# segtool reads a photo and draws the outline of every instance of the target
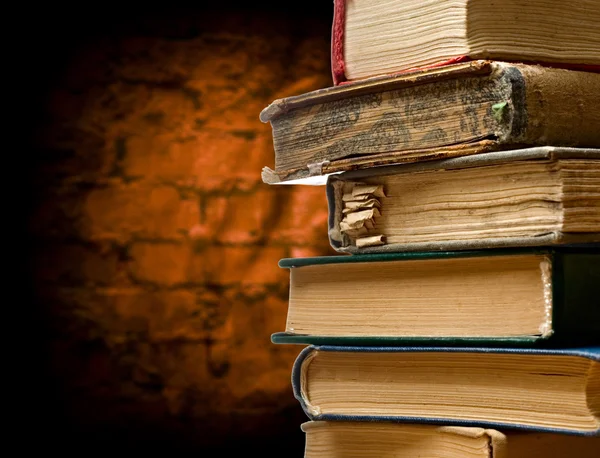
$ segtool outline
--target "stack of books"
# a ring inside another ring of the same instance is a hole
[[[280,260],[279,266],[290,270],[290,289],[286,329],[271,336],[272,343],[302,345],[291,373],[294,395],[307,414],[305,458],[370,457],[600,457],[600,109],[600,1],[385,0],[335,1],[332,34],[332,87],[273,101],[261,112],[261,120],[272,125],[276,169],[263,168],[262,180],[269,185],[322,184],[328,204],[329,227],[326,236],[338,255]]]

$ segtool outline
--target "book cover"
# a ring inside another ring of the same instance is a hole
[[[334,86],[386,74],[398,74],[478,59],[510,60],[600,72],[600,34],[596,26],[600,16],[600,6],[596,1],[584,0],[566,3],[561,1],[549,2],[508,0],[499,3],[489,0],[476,0],[457,2],[434,0],[373,2],[369,0],[334,0],[331,39],[331,67]],[[433,22],[441,33],[436,34],[427,33]],[[548,23],[552,26],[553,34],[548,33]],[[543,15],[546,21],[536,20]]]
[[[307,346],[299,354],[292,368],[292,384],[294,395],[309,419],[315,421],[351,421],[388,422],[447,425],[593,436],[600,435],[600,347],[570,347],[551,349],[529,349],[505,347],[397,347],[333,346]]]
[[[330,176],[325,184],[328,207],[328,235],[331,246],[337,251],[352,254],[382,252],[479,249],[518,246],[537,246],[579,243],[600,242],[600,149],[592,149],[545,146],[487,153],[428,162],[379,167],[342,173]]]
[[[290,270],[290,290],[285,330],[272,334],[271,341],[277,344],[359,345],[376,346],[409,345],[436,346],[474,346],[483,345],[525,347],[554,347],[597,343],[600,335],[600,309],[597,305],[600,294],[600,244],[587,244],[582,246],[532,247],[480,250],[382,253],[281,259],[278,266]]]
[[[263,168],[262,181],[271,184],[346,171],[393,164],[418,162],[477,154],[484,152],[546,145],[593,148],[600,146],[600,113],[596,108],[600,103],[600,74],[530,65],[478,60],[435,68],[393,77],[384,77],[321,89],[308,93],[276,100],[261,112],[260,120],[271,123],[276,169]]]

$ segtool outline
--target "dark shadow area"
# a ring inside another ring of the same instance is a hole
[[[248,2],[227,2],[224,6],[198,4],[193,8],[166,1],[159,5],[147,4],[106,3],[63,5],[46,3],[32,14],[25,12],[14,18],[16,26],[22,26],[26,37],[18,47],[19,87],[20,98],[18,112],[26,116],[25,149],[17,158],[24,191],[24,251],[19,291],[28,331],[19,342],[17,352],[20,363],[17,395],[21,401],[18,422],[32,432],[34,440],[19,444],[22,451],[51,452],[71,456],[121,453],[186,455],[190,453],[209,455],[233,452],[258,453],[266,457],[274,456],[302,457],[304,437],[299,424],[307,420],[299,406],[289,403],[290,391],[283,396],[287,405],[279,404],[279,398],[266,400],[263,414],[252,404],[252,412],[247,415],[240,409],[222,417],[202,416],[197,407],[200,401],[193,399],[197,410],[189,414],[182,406],[177,414],[170,413],[161,402],[148,398],[139,404],[126,397],[116,410],[111,403],[120,395],[109,392],[118,384],[118,379],[101,379],[131,366],[115,359],[115,347],[108,347],[103,340],[90,338],[85,323],[65,320],[63,302],[47,303],[53,292],[40,287],[40,253],[47,248],[45,238],[32,235],[31,214],[48,195],[57,178],[46,174],[49,158],[33,141],[38,127],[48,122],[48,98],[75,56],[85,55],[87,47],[99,41],[119,40],[124,36],[151,36],[174,41],[192,39],[202,33],[207,24],[218,30],[218,19],[232,14],[251,22],[261,18],[285,19],[284,28],[302,18],[302,24],[313,23],[320,34],[328,33],[333,3],[314,0],[289,4],[281,2],[248,6]],[[80,249],[112,256],[120,263],[129,262],[131,255],[123,246],[81,241],[64,232],[60,243],[75,244]],[[77,259],[77,255],[69,259],[75,272],[60,276],[61,288],[79,287],[86,282],[84,270],[85,259]],[[135,389],[151,394],[163,388],[163,379],[145,376],[138,380]],[[81,79],[103,79],[99,72],[112,70],[82,66]],[[44,262],[43,269],[62,269],[60,255]],[[91,381],[99,393],[88,400],[84,384]],[[68,151],[62,159],[54,149],[52,161],[71,161]],[[302,36],[308,32],[299,25],[297,30],[288,31],[290,35]],[[83,197],[90,183],[77,184]],[[321,240],[316,244],[322,251],[324,246]],[[70,346],[72,341],[78,343],[75,349]],[[206,21],[207,16],[214,17],[215,21]],[[85,342],[77,340],[85,333]]]

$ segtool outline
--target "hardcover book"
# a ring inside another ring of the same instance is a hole
[[[290,269],[289,299],[285,331],[272,334],[271,339],[273,343],[357,345],[495,345],[528,346],[587,345],[600,342],[600,246],[587,245],[582,247],[496,249],[448,252],[392,253],[327,256],[308,258],[286,258],[279,261],[280,267]]]
[[[293,365],[292,380],[294,394],[310,420],[343,421],[393,421],[397,422],[481,427],[501,430],[507,428],[578,435],[598,436],[600,432],[600,347],[547,349],[436,347],[381,347],[309,346],[301,351]]]
[[[536,65],[478,60],[323,89],[274,101],[260,113],[260,119],[271,124],[275,158],[275,171],[265,166],[262,173],[263,182],[270,184],[361,168],[462,156],[496,150],[548,145],[578,147],[600,147],[600,73],[551,68]]]
[[[423,67],[440,65],[470,59],[486,59],[542,62],[546,64],[600,69],[600,3],[596,0],[502,0],[334,0],[331,46],[331,57],[333,80],[335,84]]]
[[[600,149],[538,147],[525,149],[488,153],[423,163],[379,167],[329,176],[326,187],[329,216],[328,234],[331,246],[338,251],[356,254],[373,252],[478,249],[506,246],[536,246],[583,242],[600,242]]]
[[[440,426],[421,424],[399,424],[392,422],[313,421],[307,421],[300,426],[305,435],[305,458],[380,458],[384,457],[403,458],[428,457],[463,458],[539,458],[543,457],[566,458],[597,458],[600,447],[600,437],[586,436],[581,437],[569,434],[524,432],[512,429],[497,430],[474,427]]]

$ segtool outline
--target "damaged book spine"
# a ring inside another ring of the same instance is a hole
[[[375,219],[380,216],[379,209],[381,205],[380,198],[385,197],[383,185],[370,185],[362,183],[337,181],[335,185],[341,187],[341,191],[337,194],[341,196],[341,205],[342,217],[339,223],[340,231],[352,240],[352,244],[359,248],[382,245],[385,243],[383,234],[373,234],[368,231],[375,229]]]
[[[328,233],[330,245],[337,251],[351,254],[414,251],[433,251],[600,243],[600,148],[537,147],[478,154],[474,156],[431,161],[426,163],[376,167],[368,170],[355,170],[329,176],[326,183],[326,193],[328,205]]]

